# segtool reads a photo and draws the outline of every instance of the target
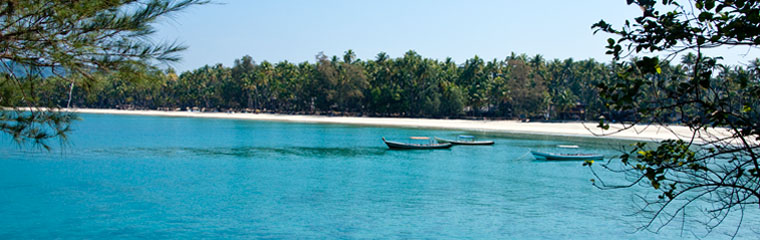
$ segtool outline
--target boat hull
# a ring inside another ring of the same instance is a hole
[[[494,141],[459,141],[446,139],[435,137],[435,140],[439,143],[450,143],[454,145],[493,145],[494,143]]]
[[[559,154],[539,152],[535,151],[531,151],[535,158],[541,159],[552,160],[574,161],[587,160],[599,160],[603,159],[603,155],[599,154]]]
[[[392,141],[388,141],[383,138],[383,142],[391,149],[403,150],[428,149],[444,149],[451,148],[452,144],[451,143],[429,144],[416,144],[404,143]]]

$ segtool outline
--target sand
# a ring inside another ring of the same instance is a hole
[[[251,113],[219,113],[176,111],[96,109],[80,109],[68,109],[78,113],[137,115],[172,117],[186,117],[231,119],[310,123],[359,125],[376,126],[444,129],[474,131],[563,136],[604,138],[646,141],[657,141],[676,138],[687,139],[691,138],[692,132],[689,128],[682,126],[637,126],[626,129],[622,124],[611,124],[610,129],[606,131],[596,127],[597,123],[589,122],[571,122],[555,123],[533,122],[522,122],[514,120],[460,120],[438,119],[401,118],[361,117],[346,117],[324,116]],[[726,134],[726,131],[716,130],[718,134]]]

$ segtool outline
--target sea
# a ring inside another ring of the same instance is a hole
[[[718,228],[707,234],[699,219],[679,218],[664,227],[641,228],[649,219],[636,213],[640,204],[638,197],[656,193],[646,186],[607,190],[594,186],[592,179],[600,177],[608,184],[625,184],[630,180],[627,176],[605,171],[601,164],[614,160],[633,142],[603,138],[534,135],[420,128],[401,128],[220,119],[92,114],[80,114],[67,141],[50,141],[51,151],[29,144],[18,144],[6,135],[0,135],[0,239],[387,239],[659,239],[730,238],[740,213],[734,213]],[[442,150],[389,150],[380,138],[405,142],[412,136],[455,138],[463,134],[496,141],[492,146],[458,146]],[[550,161],[534,159],[530,151],[575,151],[604,154],[605,160],[595,162],[590,169],[580,161]],[[757,239],[760,223],[756,208],[745,214],[736,239]],[[577,145],[578,149],[561,149],[557,145]]]

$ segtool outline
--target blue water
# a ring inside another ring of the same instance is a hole
[[[610,239],[693,238],[690,233],[681,234],[679,226],[667,227],[658,234],[633,231],[641,219],[631,216],[632,190],[601,191],[590,185],[591,172],[579,162],[537,161],[529,153],[530,149],[552,149],[559,144],[578,144],[585,150],[602,153],[609,157],[616,155],[618,146],[627,143],[618,141],[482,133],[445,130],[413,129],[209,119],[100,115],[84,115],[76,125],[69,142],[48,152],[14,144],[6,137],[0,144],[0,239],[100,239],[123,238],[163,239],[168,238],[368,238],[587,239]],[[449,150],[417,151],[388,151],[379,138],[400,139],[409,136],[434,136],[453,137],[465,133],[497,141],[494,146],[456,147]]]

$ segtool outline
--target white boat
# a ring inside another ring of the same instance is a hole
[[[474,136],[466,135],[459,135],[456,140],[444,139],[442,138],[434,137],[437,142],[440,143],[450,143],[456,145],[493,145],[495,141],[476,141]]]
[[[550,153],[534,151],[531,151],[535,158],[539,159],[554,160],[599,160],[603,159],[603,155],[599,154],[577,153]]]

